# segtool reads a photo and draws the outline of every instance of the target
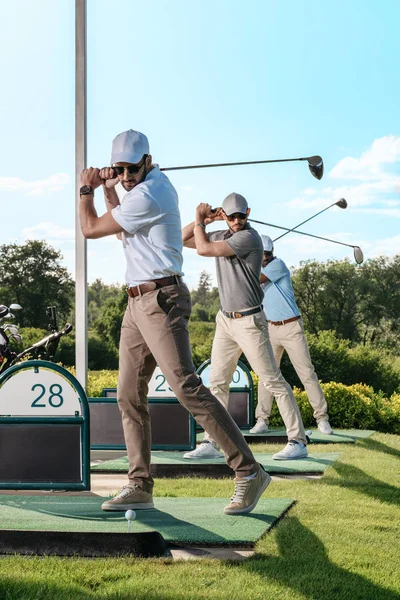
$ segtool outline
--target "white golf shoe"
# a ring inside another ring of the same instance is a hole
[[[183,458],[188,459],[203,459],[222,458],[225,456],[217,450],[212,443],[208,442],[209,441],[204,441],[195,449],[191,451],[187,452],[183,455]]]
[[[322,419],[317,424],[319,432],[324,434],[331,435],[334,433],[332,428],[328,420],[326,419]]]
[[[250,435],[251,434],[257,434],[266,433],[268,430],[268,426],[263,419],[258,419],[256,423],[253,428],[249,430]]]
[[[290,440],[285,447],[285,448],[276,454],[274,454],[272,458],[275,460],[289,460],[305,458],[308,456],[307,446],[302,443],[294,440]]]

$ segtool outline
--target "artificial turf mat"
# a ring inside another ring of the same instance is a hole
[[[273,460],[271,453],[255,453],[254,455],[257,461],[262,464],[268,473],[285,473],[289,474],[304,473],[321,473],[339,457],[341,453],[320,453],[308,456],[308,458],[302,459],[281,461]],[[193,465],[206,467],[204,472],[209,472],[209,477],[213,476],[213,466],[220,465],[225,466],[225,461],[224,457],[213,459],[183,459],[184,452],[172,451],[153,451],[151,457],[151,461],[153,465],[166,466],[170,465],[180,467],[179,472],[181,477],[185,475],[185,469],[189,475]],[[114,460],[106,461],[91,467],[92,472],[118,473],[119,472],[128,473],[128,459],[126,456]],[[228,475],[233,472],[227,467],[226,472]],[[162,477],[162,470],[160,469],[157,474]]]
[[[330,435],[320,433],[318,429],[312,429],[309,435],[310,443],[356,443],[358,440],[367,438],[374,434],[375,430],[338,429],[334,429],[334,434]],[[242,434],[249,443],[266,442],[274,443],[276,442],[275,438],[281,439],[285,438],[287,440],[286,430],[283,428],[270,428],[266,433],[258,434],[253,434],[249,433],[249,430],[242,430]],[[197,442],[203,441],[204,436],[204,432],[197,433]]]
[[[167,542],[184,545],[226,545],[253,546],[256,542],[293,504],[293,500],[283,498],[275,499],[261,498],[254,511],[246,515],[224,515],[223,510],[230,500],[218,498],[193,498],[155,497],[155,509],[138,510],[136,520],[131,522],[131,533],[155,531],[159,532]],[[56,497],[42,496],[0,495],[1,524],[3,530],[51,531],[68,532],[127,533],[127,523],[123,512],[105,512],[100,508],[104,498],[88,496],[60,496]]]

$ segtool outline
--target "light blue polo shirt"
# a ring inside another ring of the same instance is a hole
[[[267,320],[274,321],[282,321],[300,315],[300,313],[295,300],[293,287],[291,281],[290,271],[284,262],[280,259],[275,257],[267,266],[262,268],[261,272],[270,280],[263,284],[264,298],[263,304]]]

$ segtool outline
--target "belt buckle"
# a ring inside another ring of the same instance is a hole
[[[239,312],[235,312],[234,315],[235,315],[234,318],[236,319],[241,318],[244,316]]]

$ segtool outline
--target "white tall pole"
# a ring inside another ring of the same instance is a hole
[[[87,342],[87,250],[86,241],[81,232],[79,216],[79,203],[80,173],[82,169],[86,168],[87,131],[86,124],[87,103],[86,92],[86,0],[75,0],[75,34],[76,56],[75,85],[75,174],[76,196],[75,231],[75,287],[75,316],[76,350],[75,355],[76,375],[83,388],[86,390],[88,361]]]

